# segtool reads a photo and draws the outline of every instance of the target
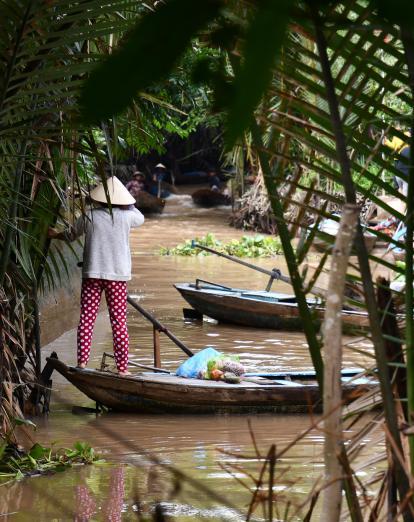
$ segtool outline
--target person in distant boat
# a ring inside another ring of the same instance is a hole
[[[51,227],[48,232],[48,237],[71,242],[85,233],[82,273],[81,306],[80,319],[77,334],[77,359],[79,368],[85,368],[89,360],[93,330],[103,290],[105,293],[112,329],[115,360],[118,372],[122,376],[129,375],[128,368],[129,339],[126,321],[127,303],[127,281],[131,279],[131,257],[129,243],[129,234],[131,229],[141,226],[144,222],[144,217],[139,210],[134,207],[135,200],[119,179],[114,176],[107,180],[108,197],[102,183],[90,192],[90,199],[98,205],[76,220],[73,227],[62,232],[58,232]],[[111,209],[108,208],[108,198],[111,204]]]
[[[139,196],[139,193],[146,190],[145,177],[144,173],[143,173],[139,171],[135,171],[133,175],[131,180],[126,184],[126,188],[135,199]]]
[[[167,181],[168,173],[166,166],[161,163],[159,163],[155,166],[153,174],[153,181],[159,183],[157,182]]]
[[[399,153],[399,157],[396,162],[395,166],[401,174],[400,176],[396,176],[395,179],[399,192],[406,196],[407,196],[408,188],[409,165],[410,155],[410,147],[407,145],[401,149]]]
[[[221,181],[217,174],[215,170],[210,170],[208,173],[208,183],[211,190],[215,191],[219,191],[221,187]]]
[[[166,197],[166,194],[163,195],[162,185],[162,183],[167,181],[168,176],[168,172],[166,167],[162,163],[158,163],[155,167],[152,178],[154,184],[151,190],[151,193],[159,198]]]
[[[402,174],[398,176],[394,176],[395,185],[399,192],[405,196],[407,196],[408,184],[409,165],[410,148],[408,144],[411,135],[409,131],[405,131],[404,135],[406,139],[403,139],[394,135],[392,139],[384,138],[384,144],[390,148],[397,155],[395,163],[395,168]],[[397,128],[401,131],[402,130],[398,127]]]

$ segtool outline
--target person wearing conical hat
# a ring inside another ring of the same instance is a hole
[[[126,321],[127,295],[127,281],[131,279],[131,257],[129,243],[129,234],[131,229],[141,226],[144,222],[144,217],[139,210],[134,207],[135,200],[119,179],[114,176],[106,180],[106,188],[102,183],[91,191],[89,198],[98,205],[76,220],[73,228],[60,232],[50,227],[48,234],[50,238],[72,241],[85,234],[82,271],[81,309],[77,335],[77,355],[79,368],[85,368],[89,360],[93,330],[101,299],[102,292],[105,292],[112,329],[115,360],[119,375],[129,375],[128,368],[129,339]],[[109,199],[111,209],[107,208]]]
[[[168,174],[167,169],[162,163],[158,163],[155,167],[154,169],[153,176],[153,181],[159,183],[166,180],[167,174]]]
[[[167,168],[161,163],[159,163],[155,166],[152,179],[157,184],[156,187],[156,194],[158,198],[160,198],[161,197],[162,187],[161,188],[162,182],[166,181],[168,175]]]
[[[139,171],[135,171],[132,176],[131,180],[127,182],[125,186],[131,195],[135,198],[137,198],[141,192],[146,190],[145,178],[145,174]]]

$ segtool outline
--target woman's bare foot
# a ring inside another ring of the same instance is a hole
[[[79,363],[77,366],[77,368],[81,369],[85,369],[86,367],[86,363]]]
[[[119,370],[118,375],[123,377],[126,376],[130,376],[132,375],[131,372],[127,371],[120,371]]]

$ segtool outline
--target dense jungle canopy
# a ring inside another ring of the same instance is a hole
[[[411,158],[407,161],[385,144],[385,138],[406,143],[413,141],[414,35],[414,8],[411,1],[361,0],[266,0],[262,2],[213,0],[171,0],[146,3],[124,0],[101,2],[94,0],[53,2],[0,0],[0,205],[1,361],[0,413],[3,433],[14,416],[22,417],[26,399],[40,373],[37,309],[39,293],[64,279],[66,260],[58,247],[51,248],[46,229],[57,222],[70,223],[83,208],[82,194],[133,151],[135,159],[155,151],[162,155],[171,136],[186,138],[202,126],[223,135],[223,162],[243,178],[246,168],[254,171],[271,207],[306,331],[306,336],[319,384],[323,388],[323,339],[316,331],[305,297],[325,269],[326,254],[313,274],[307,274],[304,264],[316,232],[293,241],[299,230],[330,215],[333,208],[370,201],[404,223],[407,229],[405,242],[396,242],[412,260],[414,223],[414,177]],[[381,388],[385,421],[394,445],[394,474],[401,503],[408,494],[413,480],[401,461],[414,462],[414,445],[403,449],[397,416],[398,404],[390,383],[387,346],[369,261],[382,264],[405,276],[405,324],[396,344],[404,346],[407,375],[406,391],[407,407],[406,423],[411,424],[414,407],[414,375],[413,266],[411,262],[399,267],[380,257],[369,256],[363,238],[360,216],[356,237],[357,266],[351,266],[349,278],[363,286],[363,308],[369,311],[371,340],[375,351],[375,365]],[[394,160],[399,159],[407,164],[407,196],[400,193],[392,182],[399,173]],[[389,196],[407,205],[405,214],[389,205]],[[351,512],[353,483],[351,478],[345,485]],[[404,520],[413,520],[411,510],[405,507]],[[375,232],[379,239],[386,239],[381,232]]]

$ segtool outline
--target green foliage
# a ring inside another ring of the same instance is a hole
[[[224,10],[221,0],[210,0],[200,4],[187,0],[173,0],[167,3],[162,3],[143,17],[125,39],[122,45],[102,66],[97,69],[85,86],[82,97],[85,119],[96,121],[110,117],[126,108],[137,96],[139,91],[151,88],[170,74],[200,30],[211,24],[209,34],[211,46],[229,52],[231,66],[223,67],[207,57],[201,58],[193,67],[194,77],[213,86],[220,109],[228,111],[227,140],[232,145],[236,138],[241,136],[252,120],[253,114],[266,92],[272,77],[272,68],[277,61],[289,21],[302,23],[310,16],[303,4],[292,0],[265,0],[254,6],[242,2]],[[375,33],[360,44],[356,35],[350,38],[344,48],[344,54],[334,56],[333,69],[340,66],[342,81],[346,83],[362,77],[368,66],[373,47],[378,47],[375,42],[377,36]],[[368,10],[375,16],[379,12],[379,20],[370,20],[374,27],[383,24],[389,27],[389,21],[414,26],[412,0],[397,0],[397,7],[386,0],[371,0]],[[329,12],[328,16],[340,17],[342,12],[348,12],[349,22],[355,23],[360,13],[368,6],[367,2],[353,2],[354,11],[345,8],[346,2],[323,0],[314,0],[313,4]],[[370,71],[376,73],[365,81],[364,94],[389,97],[390,89],[378,90],[377,83],[384,70],[376,55]],[[306,69],[296,71],[303,77],[294,85],[306,88],[306,80],[319,77],[313,52],[308,48],[302,53],[307,59]],[[367,55],[367,62],[360,68],[359,78],[355,76],[354,68],[348,66],[348,58],[353,56],[350,45],[356,46]],[[398,60],[396,54],[385,50],[384,54],[391,67],[385,73],[394,73],[393,61]],[[337,30],[332,42],[347,35],[347,30]],[[232,52],[235,48],[241,61],[233,60]],[[399,116],[385,110],[386,119]],[[324,110],[326,103],[325,99],[317,109]],[[292,49],[288,49],[288,62],[292,57]],[[310,30],[306,26],[302,34],[306,34]],[[400,88],[405,86],[400,77]],[[301,32],[295,32],[300,41]],[[356,89],[360,88],[357,80]]]
[[[205,26],[218,14],[222,6],[220,0],[207,0],[201,3],[190,0],[172,0],[163,4],[141,20],[138,24],[129,34],[124,46],[108,58],[105,63],[94,72],[86,85],[81,98],[81,104],[84,108],[83,115],[88,122],[98,122],[120,112],[128,106],[139,91],[147,88],[166,76],[171,72],[179,57],[183,55],[196,33]],[[178,23],[180,30],[175,30]]]
[[[205,246],[216,250],[219,252],[231,255],[237,257],[246,257],[250,258],[265,257],[272,257],[282,252],[280,240],[274,237],[267,237],[258,235],[253,237],[249,236],[243,236],[240,240],[235,239],[225,243],[215,238],[214,235],[209,233],[205,236],[200,238],[196,238],[195,242],[202,246]],[[197,256],[203,256],[210,255],[210,253],[198,249],[192,246],[192,240],[188,240],[172,248],[161,248],[159,252],[162,255]]]
[[[55,450],[53,447],[48,448],[36,443],[27,452],[22,450],[14,444],[6,441],[0,447],[0,481],[15,479],[20,479],[29,476],[47,474],[64,471],[75,464],[89,464],[98,462],[99,458],[95,453],[94,449],[88,444],[84,442],[76,442],[72,448],[64,448]]]
[[[23,450],[14,440],[14,430],[16,426],[25,426],[36,430],[36,426],[32,421],[17,417],[12,418],[12,424],[9,429],[0,440],[0,485],[3,485],[11,480],[20,479],[27,476],[48,474],[63,471],[75,464],[89,464],[99,462],[99,457],[95,454],[95,450],[87,443],[78,441],[74,443],[73,448],[63,448],[55,449],[53,446],[49,448],[36,443],[27,451]]]
[[[77,100],[81,83],[99,58],[108,53],[110,48],[133,24],[138,14],[149,9],[129,0],[115,0],[105,4],[92,0],[82,1],[82,7],[68,0],[56,2],[4,0],[0,2],[0,137],[0,239],[1,327],[6,332],[4,363],[0,385],[0,432],[5,432],[13,416],[22,415],[16,397],[26,393],[29,388],[13,387],[9,390],[10,383],[21,382],[22,366],[14,361],[26,361],[23,381],[29,385],[35,359],[33,326],[34,296],[47,285],[52,286],[61,282],[62,275],[68,272],[65,260],[59,249],[50,248],[47,230],[56,223],[61,207],[66,211],[63,217],[68,218],[77,206],[75,199],[81,188],[87,186],[92,174],[96,175],[96,162],[92,163],[91,158],[107,159],[106,150],[93,150],[93,133],[80,122]],[[73,197],[72,205],[67,201]]]
[[[293,0],[263,0],[253,16],[247,31],[243,55],[243,62],[236,72],[233,84],[233,90],[228,109],[228,118],[227,139],[229,146],[234,145],[236,139],[242,136],[243,132],[249,125],[254,111],[270,82],[273,74],[272,69],[277,60],[280,48],[284,39],[286,27],[289,19],[289,12]]]
[[[210,92],[207,86],[194,83],[192,76],[193,68],[198,59],[208,58],[217,59],[217,51],[208,47],[202,47],[196,42],[186,53],[173,73],[165,80],[147,89],[145,93],[140,93],[132,108],[117,118],[118,133],[125,138],[127,144],[136,149],[139,154],[146,154],[154,150],[161,154],[165,151],[165,144],[168,137],[174,134],[185,139],[201,125],[215,127],[221,123],[221,117],[210,114]]]
[[[376,3],[381,14],[382,14],[391,22],[401,24],[406,24],[412,28],[414,28],[414,3],[410,0],[394,0],[392,3],[388,0],[376,0]]]

